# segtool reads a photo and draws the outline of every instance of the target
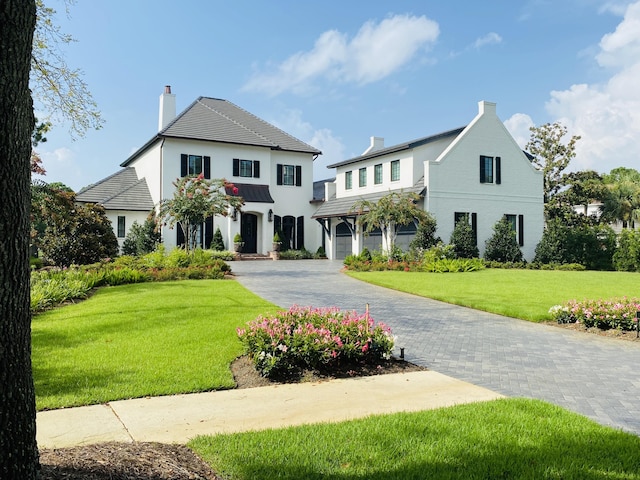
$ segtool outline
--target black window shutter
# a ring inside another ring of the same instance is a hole
[[[183,177],[187,176],[187,166],[188,158],[187,154],[181,154],[181,177]]]
[[[477,213],[472,213],[471,216],[471,225],[474,236],[474,239],[477,246],[478,241],[477,238]]]
[[[211,216],[212,217],[207,217],[205,220],[205,228],[204,241],[203,248],[207,249],[211,248],[211,244],[213,237],[213,217]]]
[[[302,167],[300,166],[296,166],[295,168],[296,174],[295,172],[296,178],[295,182],[297,187],[302,185]]]
[[[185,244],[185,237],[181,226],[178,222],[176,225],[177,234],[176,239],[176,244],[179,248]]]
[[[278,232],[280,232],[282,228],[282,221],[281,216],[275,215],[274,216],[274,222],[273,220],[274,228],[274,235]]]
[[[203,157],[204,163],[204,173],[204,178],[207,179],[211,179],[211,159],[208,155]]]
[[[254,160],[253,163],[253,177],[255,178],[259,178],[260,176],[260,161]]]
[[[305,247],[304,246],[304,216],[299,216],[301,217],[297,217],[296,236],[296,247],[299,251],[300,250]]]
[[[495,160],[495,170],[496,168],[495,177],[495,183],[497,184],[501,184],[501,157],[496,157]]]
[[[277,185],[281,185],[283,184],[282,173],[283,169],[283,165],[281,164],[277,164]]]
[[[480,183],[485,183],[486,181],[484,165],[484,160],[482,156],[481,155],[479,163],[480,171]]]
[[[238,158],[234,158],[233,161],[233,176],[238,176],[240,175],[239,168],[239,160]]]
[[[520,246],[524,246],[524,215],[518,215],[518,236],[519,244]]]

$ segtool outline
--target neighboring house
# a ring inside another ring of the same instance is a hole
[[[359,199],[375,201],[391,191],[419,193],[423,198],[423,208],[432,213],[437,221],[437,235],[447,244],[456,222],[460,217],[467,215],[477,238],[477,244],[482,256],[486,240],[492,236],[494,226],[505,214],[514,227],[524,257],[530,261],[535,256],[535,248],[543,233],[543,175],[531,163],[497,116],[495,103],[479,102],[479,113],[468,126],[385,148],[383,138],[372,137],[370,146],[362,155],[328,166],[336,169],[336,181],[326,183],[325,201],[314,214],[314,218],[323,226],[324,236],[323,242],[328,257],[340,259],[351,253],[357,254],[364,248],[381,248],[381,237],[378,231],[366,236],[356,222],[357,217],[352,208]],[[415,231],[415,226],[411,225],[399,233],[398,244],[406,248]]]
[[[241,233],[244,243],[243,252],[265,254],[271,249],[274,232],[281,229],[287,248],[316,250],[320,244],[321,227],[311,218],[317,206],[313,202],[313,161],[321,152],[226,100],[204,97],[199,98],[177,116],[175,97],[168,86],[160,97],[159,132],[121,164],[124,170],[82,190],[77,196],[79,201],[104,203],[110,217],[124,216],[125,235],[134,218],[139,220],[138,210],[149,211],[162,200],[172,198],[175,188],[173,183],[180,177],[203,174],[208,179],[224,178],[238,187],[238,194],[245,202],[241,212],[229,212],[229,216],[210,218],[200,229],[200,245],[209,248],[216,227],[221,229],[226,248],[232,249],[235,233]],[[134,178],[140,183],[139,189],[147,188],[143,206],[132,202],[127,212],[117,213],[104,202],[112,197],[99,193],[107,188],[113,196],[123,197]],[[173,229],[165,227],[162,232],[163,244],[170,249],[185,242],[181,230],[177,226]],[[120,225],[114,221],[114,230]]]

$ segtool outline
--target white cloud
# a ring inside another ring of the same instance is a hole
[[[329,178],[335,175],[334,170],[325,168],[327,165],[338,162],[345,159],[345,147],[340,138],[335,136],[331,130],[326,128],[315,129],[309,122],[303,120],[301,110],[289,110],[281,120],[269,120],[272,124],[296,137],[323,152],[314,162],[314,179],[324,179]]]
[[[339,162],[345,159],[345,147],[339,138],[334,136],[330,129],[321,129],[314,131],[312,138],[307,142],[321,150],[323,154],[314,161],[314,179],[325,179],[335,176],[335,169],[327,169],[327,165]]]
[[[397,15],[386,18],[379,23],[368,21],[360,29],[356,35],[350,40],[346,34],[333,30],[322,33],[310,51],[296,53],[277,66],[273,72],[258,72],[244,86],[245,90],[265,92],[274,95],[287,91],[302,93],[311,88],[314,81],[323,78],[335,82],[350,82],[362,85],[377,81],[390,75],[414,58],[418,51],[425,49],[435,42],[439,34],[438,24],[424,16]]]
[[[571,170],[592,169],[604,174],[617,167],[622,166],[640,169],[640,90],[637,85],[640,74],[640,1],[628,6],[620,23],[614,31],[603,36],[595,59],[603,70],[610,74],[608,81],[596,84],[573,84],[568,90],[550,92],[551,99],[546,103],[546,110],[554,119],[567,127],[569,135],[580,135],[581,139],[576,143],[576,156],[570,167]]]
[[[35,178],[39,178],[48,183],[61,182],[75,190],[76,190],[87,183],[86,174],[77,162],[77,155],[72,149],[65,147],[61,147],[51,151],[42,150],[41,148],[47,144],[42,144],[35,149],[42,159],[42,165],[46,172],[46,176],[35,176]]]
[[[498,34],[494,32],[491,32],[479,38],[474,42],[474,48],[478,49],[484,47],[482,46],[489,45],[498,44],[502,42],[502,37]]]
[[[512,116],[503,123],[513,137],[518,145],[523,149],[530,139],[531,135],[530,127],[535,126],[530,116],[520,113],[512,115]]]

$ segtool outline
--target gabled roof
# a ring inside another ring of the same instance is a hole
[[[455,129],[403,143],[373,151],[369,153],[355,157],[327,166],[327,168],[334,168],[385,155],[406,150],[427,144],[442,139],[450,137],[452,141],[467,127],[460,127]]]
[[[163,129],[120,165],[125,167],[155,143],[163,138],[172,138],[187,139],[265,147],[276,150],[305,153],[320,155],[320,151],[226,100],[206,97],[199,97]]]
[[[139,180],[134,168],[128,167],[94,184],[88,186],[80,190],[76,195],[76,200],[80,202],[101,204],[108,210],[120,210],[149,211],[153,209],[154,205],[145,178]]]
[[[355,216],[356,214],[352,210],[354,205],[361,200],[365,200],[376,203],[383,197],[391,192],[406,193],[410,192],[422,195],[425,189],[424,184],[424,177],[421,177],[414,185],[413,187],[394,190],[389,190],[366,194],[337,198],[333,196],[321,205],[312,216],[312,218],[327,218],[332,217]]]

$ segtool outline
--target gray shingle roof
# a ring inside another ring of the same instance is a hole
[[[362,200],[366,200],[372,202],[376,202],[391,192],[404,193],[410,192],[420,194],[424,191],[424,177],[417,181],[413,187],[409,188],[394,190],[383,191],[374,193],[338,198],[334,196],[325,202],[317,209],[312,218],[323,218],[347,216],[352,216],[356,214],[352,211],[354,204]]]
[[[102,204],[107,210],[121,210],[148,211],[153,210],[154,206],[145,178],[139,180],[134,168],[125,168],[114,174],[94,184],[88,186],[80,190],[76,195],[76,200],[80,202]]]
[[[230,102],[226,100],[206,97],[199,97],[162,130],[125,161],[120,166],[126,166],[157,141],[164,137],[189,139],[266,147],[271,149],[306,153],[317,155],[322,154],[319,150],[305,143]]]
[[[463,131],[465,127],[460,127],[455,129],[446,131],[441,133],[417,139],[407,142],[384,148],[374,151],[365,155],[362,155],[333,164],[327,166],[327,168],[334,168],[358,162],[364,160],[374,158],[388,154],[407,150],[445,138],[452,137],[452,141]]]

